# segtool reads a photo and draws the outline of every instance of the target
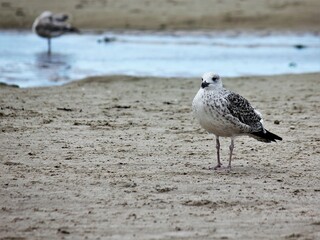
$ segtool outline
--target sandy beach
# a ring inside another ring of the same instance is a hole
[[[56,12],[65,12],[72,15],[72,22],[81,29],[100,29],[104,31],[113,29],[168,30],[223,30],[221,31],[241,29],[265,31],[312,31],[319,32],[320,20],[319,15],[320,1],[316,0],[266,0],[262,1],[250,0],[232,1],[234,0],[203,0],[199,1],[189,0],[163,0],[159,1],[143,0],[136,0],[132,1],[124,0],[57,0],[53,1],[33,0],[0,0],[0,28],[31,28],[32,22],[42,11],[49,10]]]
[[[58,87],[34,88],[23,89],[8,87],[0,88],[1,150],[0,179],[1,183],[0,200],[1,209],[0,232],[1,239],[320,239],[320,200],[319,121],[320,108],[319,99],[319,74],[307,74],[270,77],[248,77],[224,79],[225,86],[248,98],[263,114],[266,128],[283,137],[283,141],[275,144],[265,144],[246,137],[237,138],[232,173],[217,172],[207,169],[216,163],[214,138],[199,127],[191,112],[191,102],[199,87],[200,79],[179,79],[137,78],[121,76],[93,78]],[[222,161],[227,164],[229,139],[222,139]]]

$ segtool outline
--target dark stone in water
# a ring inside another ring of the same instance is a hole
[[[99,39],[98,42],[99,43],[107,43],[111,42],[116,41],[116,38],[114,37],[104,37],[103,39]]]
[[[290,67],[292,68],[297,67],[297,63],[293,62],[290,62],[289,64],[289,68]]]
[[[297,44],[293,46],[297,49],[303,49],[307,47],[307,46],[301,44]]]

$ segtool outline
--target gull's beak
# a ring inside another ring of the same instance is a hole
[[[203,81],[201,85],[201,88],[205,88],[210,84],[208,82],[204,81]]]

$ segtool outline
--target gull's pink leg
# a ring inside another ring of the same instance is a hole
[[[231,169],[232,154],[233,153],[234,145],[234,138],[231,138],[231,143],[229,147],[230,152],[229,159],[229,163],[227,168],[230,169]]]
[[[222,165],[220,161],[220,143],[219,138],[220,137],[216,136],[216,142],[217,158],[217,163],[218,161],[217,165],[212,169],[216,170],[222,167]]]

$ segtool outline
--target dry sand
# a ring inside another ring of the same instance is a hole
[[[319,14],[320,4],[320,0],[241,0],[237,1],[233,0],[202,0],[198,1],[192,0],[115,0],[56,0],[52,1],[38,0],[0,0],[0,28],[31,28],[32,23],[36,17],[44,10],[50,10],[56,12],[66,12],[72,14],[73,18],[73,23],[80,28],[99,29],[149,29],[153,30],[174,29],[199,30],[199,29],[222,30],[238,29],[261,30],[284,30],[315,31],[319,32],[320,20]]]
[[[237,138],[232,172],[228,173],[207,170],[216,163],[214,138],[202,130],[191,114],[191,102],[199,87],[200,79],[168,79],[119,77],[98,77],[58,87],[22,89],[7,87],[0,88],[1,153],[0,183],[0,239],[207,239],[320,239],[320,163],[319,158],[320,74],[269,77],[249,77],[225,79],[225,85],[246,97],[262,112],[267,129],[283,137],[283,141],[275,144],[265,144],[247,137]],[[222,160],[227,163],[229,139],[223,139]]]

